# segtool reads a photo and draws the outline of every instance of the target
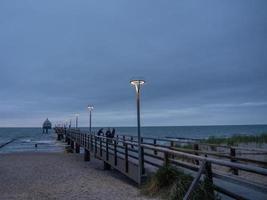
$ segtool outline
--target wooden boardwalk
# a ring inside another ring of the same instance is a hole
[[[196,177],[195,178],[184,199],[189,199],[192,192],[198,182],[202,180],[204,175],[210,182],[214,184],[217,192],[235,199],[255,199],[248,196],[245,191],[241,192],[242,188],[247,188],[250,193],[255,191],[255,195],[258,195],[256,199],[266,199],[267,187],[267,168],[266,170],[267,163],[264,161],[253,159],[244,158],[237,156],[236,151],[244,150],[247,154],[263,155],[267,154],[267,149],[232,147],[220,145],[204,144],[197,140],[185,138],[155,138],[143,137],[141,146],[142,174],[144,179],[147,173],[155,170],[164,165],[172,165],[181,168]],[[103,161],[105,169],[113,168],[119,171],[137,183],[139,179],[138,174],[138,151],[137,138],[132,136],[118,135],[114,139],[82,132],[78,129],[67,129],[56,127],[55,131],[58,135],[58,139],[64,139],[76,153],[79,153],[81,146],[84,150],[84,160],[89,162],[92,156]],[[223,152],[202,151],[202,145],[211,148],[225,148],[230,155],[227,155]],[[246,173],[263,181],[260,183],[250,179],[246,180],[242,175]],[[191,144],[193,149],[178,148],[176,144]],[[228,167],[230,174],[217,169]],[[232,185],[233,191],[230,187],[225,187],[225,183]]]

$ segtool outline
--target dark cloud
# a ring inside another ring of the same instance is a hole
[[[18,0],[14,1],[2,0],[0,6],[0,126],[38,126],[44,118],[49,117],[55,121],[70,119],[76,112],[81,113],[80,119],[82,126],[87,124],[86,107],[88,103],[95,105],[94,120],[95,125],[135,125],[135,107],[134,92],[129,83],[131,77],[141,76],[148,80],[142,91],[142,106],[144,125],[228,124],[267,123],[267,96],[266,92],[267,58],[267,2],[263,0],[253,1],[246,0],[230,1],[198,0],[184,1],[108,1],[74,1],[70,0],[46,1]]]

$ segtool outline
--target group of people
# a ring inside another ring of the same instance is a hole
[[[97,131],[97,136],[104,136],[110,138],[114,138],[115,134],[115,130],[116,129],[112,128],[112,131],[109,127],[104,134],[103,129],[102,127],[101,129],[99,129],[98,133]]]

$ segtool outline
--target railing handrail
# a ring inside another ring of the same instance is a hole
[[[229,149],[233,148],[237,150],[254,151],[258,151],[267,153],[267,149],[259,148],[240,147],[237,146],[227,145],[218,144],[208,143],[201,142],[202,140],[203,139],[189,138],[171,138],[151,137],[143,137],[141,138],[149,140],[153,140],[155,139],[159,141],[174,142],[185,143],[192,144],[196,144],[209,146],[225,148],[229,148]],[[119,135],[122,136],[131,137],[136,138],[138,136],[126,135]],[[182,140],[188,140],[186,141],[180,141]]]
[[[251,166],[238,163],[234,163],[229,161],[220,160],[218,159],[201,156],[191,154],[177,151],[168,149],[166,148],[159,147],[155,147],[151,145],[141,144],[141,146],[148,149],[155,150],[160,152],[167,153],[178,156],[183,156],[192,159],[202,161],[211,162],[211,163],[225,166],[230,167],[236,168],[242,170],[250,172],[252,172],[260,174],[265,175],[267,176],[267,169],[255,166]]]

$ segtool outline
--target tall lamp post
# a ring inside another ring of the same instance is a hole
[[[138,181],[139,185],[141,185],[142,169],[142,160],[141,143],[141,136],[140,119],[140,94],[141,86],[146,82],[143,80],[131,80],[130,82],[135,88],[136,92],[137,110],[137,122],[138,140],[138,159],[139,163],[138,168]]]
[[[89,115],[89,132],[91,135],[91,129],[92,125],[91,127],[92,122],[91,118],[92,120],[92,110],[95,108],[91,105],[88,105]]]
[[[78,120],[79,114],[75,114],[76,120],[76,130],[78,127]]]

